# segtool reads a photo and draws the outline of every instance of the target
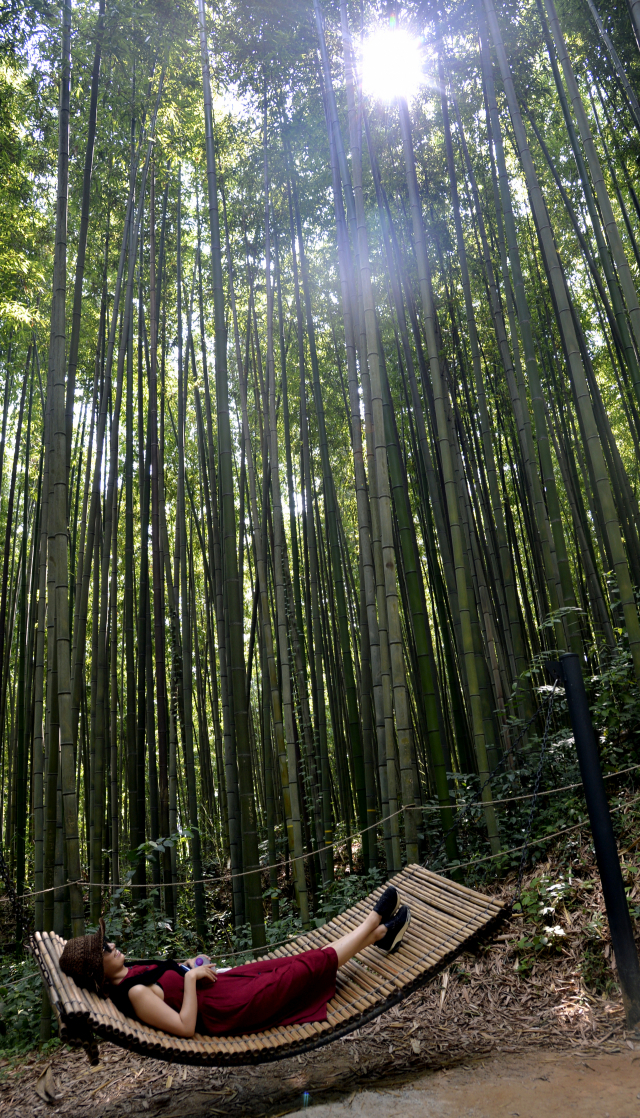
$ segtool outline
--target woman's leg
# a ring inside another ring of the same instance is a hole
[[[364,948],[383,938],[387,931],[385,925],[381,923],[381,918],[376,912],[372,912],[359,927],[338,940],[328,945],[334,949],[338,957],[338,966],[342,966]]]

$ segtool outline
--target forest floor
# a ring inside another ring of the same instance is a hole
[[[406,1001],[355,1034],[306,1056],[258,1067],[220,1070],[173,1066],[138,1057],[107,1043],[101,1046],[101,1065],[91,1070],[83,1053],[60,1048],[52,1058],[23,1060],[10,1069],[0,1088],[0,1111],[5,1118],[26,1118],[31,1115],[71,1115],[75,1118],[118,1118],[122,1115],[161,1115],[165,1118],[207,1118],[223,1114],[230,1118],[283,1115],[319,1105],[318,1118],[346,1113],[351,1115],[454,1118],[517,1113],[530,1118],[573,1113],[573,1104],[562,1110],[562,1096],[575,1101],[583,1095],[597,1109],[580,1108],[581,1117],[630,1118],[640,1107],[640,1101],[627,1105],[640,1092],[640,1041],[626,1034],[621,1005],[606,999],[585,999],[578,980],[567,973],[560,956],[542,972],[522,980],[509,965],[508,944],[502,941],[478,958],[464,958],[471,969],[471,980],[462,984],[454,974],[445,989],[440,983]],[[622,1110],[602,1105],[612,1084],[621,1092]],[[541,1109],[504,1104],[513,1098],[527,1101],[536,1087]],[[495,1099],[496,1109],[478,1109],[478,1104]],[[583,1083],[586,1068],[594,1082]],[[44,1102],[49,1091],[56,1097]]]
[[[364,1087],[335,1102],[321,1102],[311,1110],[314,1118],[432,1118],[550,1118],[630,1118],[639,1111],[640,1058],[628,1051],[610,1055],[576,1053],[537,1048],[508,1055],[500,1054],[454,1068],[418,1075],[388,1085],[382,1082],[371,1089]],[[290,1118],[301,1118],[310,1111],[303,1109],[290,1114]]]
[[[318,1118],[342,1115],[460,1118],[516,1114],[533,1118],[551,1113],[572,1115],[575,1102],[582,1097],[581,1118],[627,1118],[640,1110],[640,1036],[627,1033],[617,989],[599,881],[591,863],[591,851],[580,851],[580,873],[566,893],[566,860],[538,865],[526,882],[524,900],[538,904],[555,891],[554,929],[561,951],[540,944],[544,926],[531,915],[513,918],[497,939],[460,958],[430,985],[358,1031],[311,1054],[257,1067],[222,1069],[190,1068],[146,1059],[104,1042],[99,1066],[91,1069],[83,1052],[60,1047],[44,1059],[39,1053],[0,1060],[0,1112],[4,1118],[57,1115],[79,1118],[119,1118],[123,1115],[156,1115],[165,1118],[255,1118],[297,1113],[318,1106]],[[637,855],[624,866],[632,909],[640,883]],[[585,986],[600,965],[597,983]],[[599,985],[604,994],[590,992]]]

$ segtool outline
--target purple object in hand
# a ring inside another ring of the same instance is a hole
[[[195,960],[195,966],[201,966],[209,963],[209,957],[205,956],[198,956]]]

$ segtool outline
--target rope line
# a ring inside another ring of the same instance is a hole
[[[571,826],[541,837],[530,840],[519,846],[464,863],[454,866],[455,869],[462,868],[466,868],[477,865],[526,849],[527,845],[539,845],[559,836],[589,825],[589,820],[585,819],[578,823]],[[616,805],[610,809],[610,812],[617,812],[631,806],[640,800],[640,794],[632,799],[623,804]]]
[[[360,830],[353,833],[343,839],[279,863],[261,866],[236,874],[224,874],[219,876],[170,882],[138,884],[132,883],[119,884],[107,883],[93,883],[83,880],[69,881],[37,891],[27,892],[20,895],[21,899],[27,899],[43,895],[71,885],[80,885],[87,889],[98,888],[108,891],[142,889],[164,889],[199,884],[215,884],[275,869],[284,869],[300,860],[305,860],[331,849],[343,847],[353,839],[372,829],[382,826],[386,821],[406,811],[440,812],[442,808],[433,806],[409,805]],[[474,799],[460,811],[461,816],[475,806],[483,807],[533,799],[537,794],[534,792],[525,794],[486,801]],[[537,793],[538,797],[552,795],[565,791],[582,787],[583,781],[546,790]],[[635,764],[624,769],[603,775],[604,780],[624,775],[640,768],[640,764]]]
[[[521,845],[506,850],[451,867],[457,869],[473,867],[526,849],[530,845],[535,846],[549,841],[564,834],[572,832],[588,825],[588,818],[576,824],[537,839],[527,841]],[[266,944],[260,951],[271,951],[274,947],[286,946],[297,941],[302,936],[313,934],[305,930],[293,936]],[[242,950],[231,952],[221,952],[210,956],[210,958],[225,960],[231,958],[253,954],[255,950],[251,946]],[[624,804],[617,805],[609,810],[618,811],[640,801],[640,794],[632,800]]]
[[[550,697],[538,765],[529,815],[525,835],[525,842],[521,857],[516,887],[512,904],[519,904],[527,858],[528,846],[533,824],[533,820],[542,774],[552,715],[554,699],[558,682],[556,678]]]
[[[481,798],[485,788],[495,776],[496,769],[485,781],[476,797],[459,812],[454,823],[433,852],[430,862],[434,863],[449,834],[455,830],[473,807],[483,808],[492,805],[528,800],[532,801],[526,828],[525,841],[520,845],[462,863],[451,863],[451,869],[464,869],[487,863],[514,853],[522,852],[513,904],[519,901],[529,845],[540,845],[588,825],[588,819],[532,840],[531,832],[536,802],[539,795],[550,795],[582,787],[583,781],[539,792],[557,684],[556,680],[548,702],[542,744],[533,792],[499,799],[485,800]],[[148,885],[110,885],[94,884],[80,880],[21,895],[20,901],[75,884],[88,888],[98,888],[111,891],[130,888],[166,888],[197,884],[210,884],[282,868],[333,848],[344,846],[353,839],[406,811],[440,812],[443,806],[408,805],[337,842],[277,864],[257,867],[239,874],[230,874],[196,880]],[[310,936],[308,930],[265,945],[264,951],[294,943],[303,936]],[[242,950],[215,954],[211,958],[224,960],[253,953],[253,949],[249,947]],[[606,774],[605,779],[626,774],[640,769],[640,764],[635,764],[617,772]],[[639,795],[625,803],[614,806],[610,811],[619,811],[640,801]],[[523,736],[531,722],[543,711],[541,707],[524,727],[519,737]],[[497,768],[507,760],[506,753]]]
[[[125,884],[90,883],[83,879],[66,882],[39,890],[20,894],[21,900],[39,896],[75,885],[79,885],[86,889],[97,888],[111,892],[121,889],[135,889],[176,888],[184,885],[211,884],[233,880],[274,869],[278,870],[337,847],[340,848],[346,845],[353,839],[375,828],[383,827],[386,822],[407,811],[413,810],[424,811],[434,811],[451,810],[457,805],[443,805],[427,807],[420,805],[407,805],[337,842],[333,842],[302,855],[291,857],[286,861],[264,866],[260,866],[235,874],[227,874],[194,880],[187,880],[180,882],[141,884],[129,882]],[[539,707],[522,727],[517,737],[482,786],[477,796],[457,814],[456,821],[445,834],[443,840],[432,854],[432,861],[444,844],[449,835],[457,828],[476,802],[479,802],[485,788],[495,776],[496,772],[504,765],[524,736],[530,726],[543,711],[543,707]],[[14,908],[17,912],[18,899],[7,871],[4,875],[8,891]],[[487,806],[492,803],[509,802],[510,798],[500,801],[482,801]],[[0,846],[0,867],[6,870]],[[547,707],[547,714],[552,705],[555,686]]]
[[[457,814],[453,823],[443,835],[435,850],[431,852],[429,863],[432,866],[447,844],[447,840],[459,827],[464,818],[468,815],[474,806],[487,806],[491,802],[484,798],[484,790],[489,787],[497,772],[505,763],[509,756],[523,737],[530,724],[543,712],[541,707],[536,712],[522,728],[521,733],[511,747],[509,753],[505,753],[492,773],[488,774],[475,797],[461,810]],[[543,759],[547,741],[556,688],[554,684],[547,706],[540,757],[533,795],[534,802],[530,813],[528,828],[531,828],[534,808],[539,786]]]

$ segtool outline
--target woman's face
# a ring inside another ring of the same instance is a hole
[[[125,957],[123,953],[117,949],[115,943],[104,941],[103,967],[106,980],[110,980],[120,973],[125,962]]]

